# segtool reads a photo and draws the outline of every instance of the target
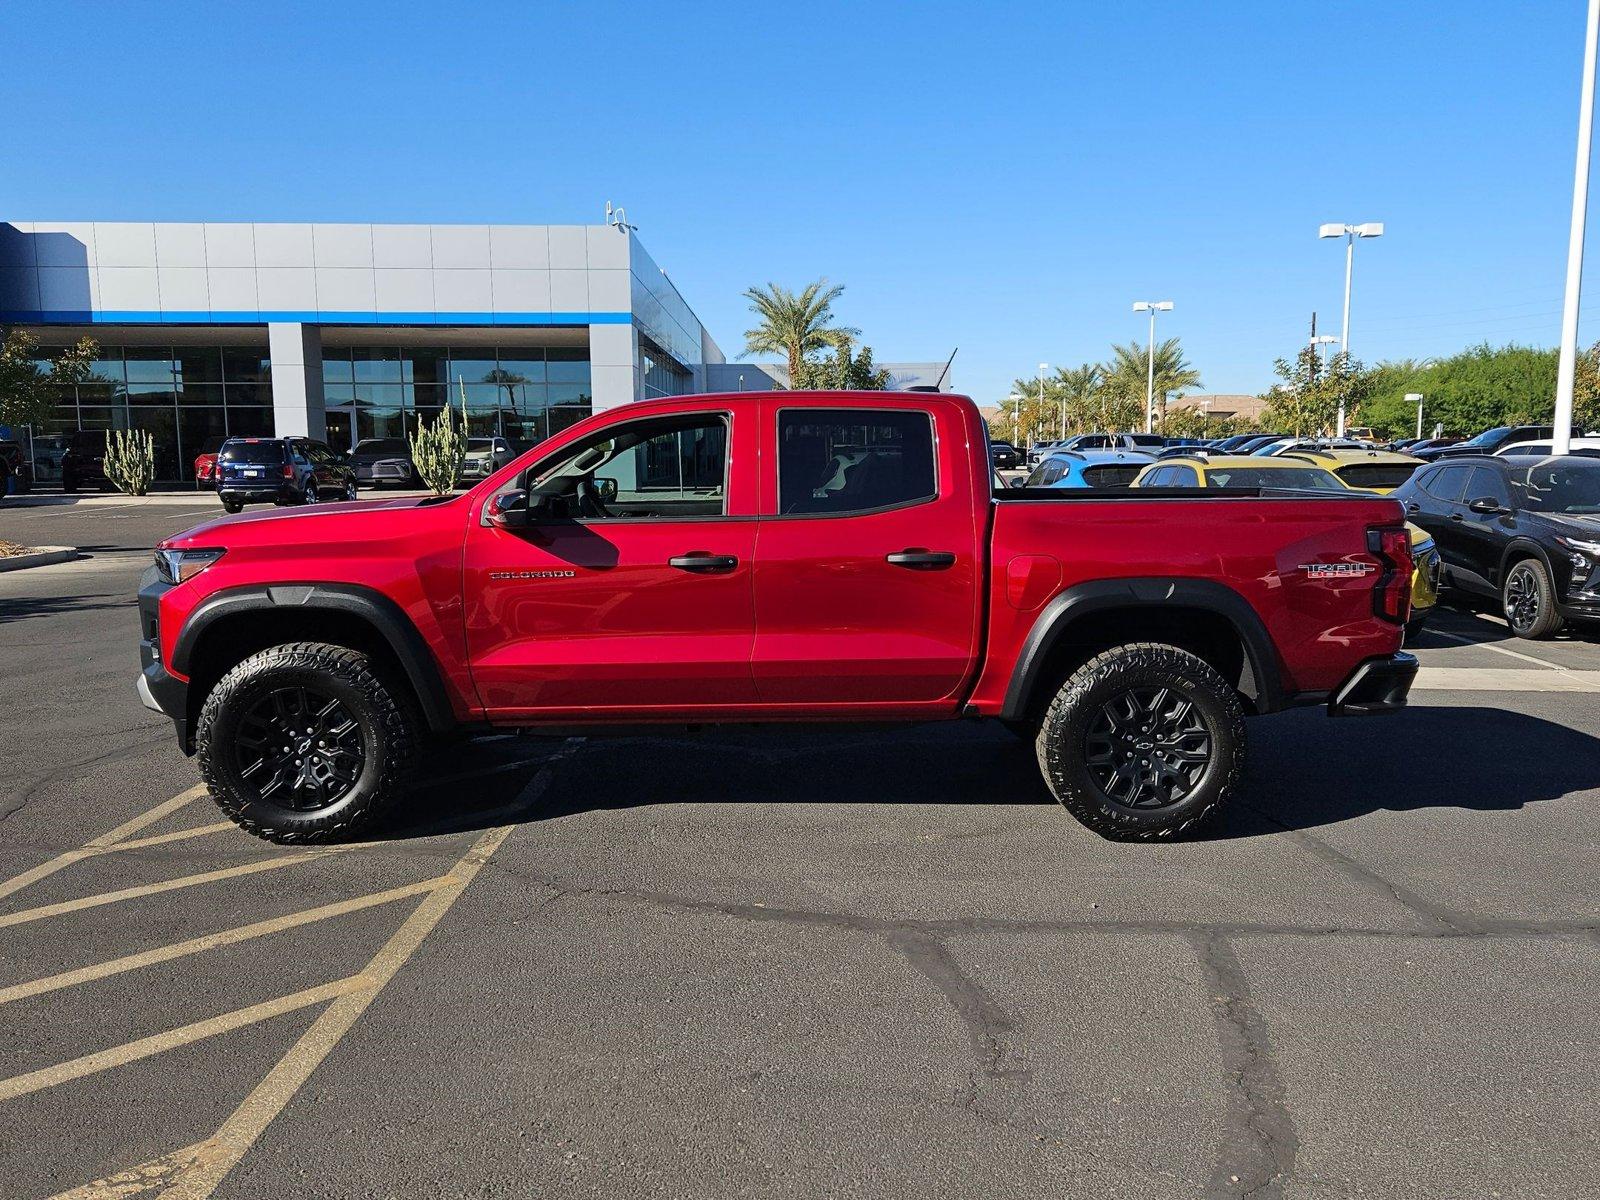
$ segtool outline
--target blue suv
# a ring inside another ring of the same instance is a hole
[[[271,502],[277,505],[314,504],[330,500],[355,500],[357,496],[356,474],[347,455],[339,455],[323,442],[301,437],[277,438],[229,438],[218,452],[216,471],[218,493],[225,511],[237,514],[246,503]]]

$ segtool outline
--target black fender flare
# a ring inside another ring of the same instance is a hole
[[[1287,706],[1276,650],[1262,620],[1250,603],[1234,589],[1214,581],[1177,577],[1134,577],[1089,581],[1072,586],[1053,598],[1038,615],[1016,661],[1000,715],[1003,719],[1020,720],[1026,716],[1028,702],[1051,651],[1075,623],[1088,616],[1110,610],[1143,609],[1147,610],[1180,609],[1200,610],[1222,616],[1240,637],[1258,712],[1270,712]]]
[[[289,584],[255,585],[224,589],[206,598],[191,612],[180,631],[173,650],[171,669],[188,676],[190,660],[207,629],[220,621],[245,612],[291,607],[339,612],[356,617],[372,626],[390,647],[409,680],[430,730],[437,733],[453,729],[458,724],[437,662],[426,640],[396,601],[374,589],[358,585],[327,583],[295,583]]]

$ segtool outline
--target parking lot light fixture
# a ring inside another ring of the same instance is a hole
[[[1149,335],[1147,365],[1147,397],[1145,409],[1145,434],[1153,433],[1154,407],[1153,399],[1155,322],[1157,312],[1173,310],[1173,301],[1161,301],[1155,302],[1141,301],[1133,303],[1133,312],[1149,312]]]
[[[1423,438],[1423,418],[1424,396],[1418,393],[1407,393],[1404,398],[1407,403],[1415,403],[1417,407],[1416,436],[1419,441]]]
[[[1353,268],[1353,248],[1357,238],[1377,238],[1384,234],[1384,225],[1380,222],[1368,222],[1359,224],[1325,223],[1319,226],[1319,239],[1346,237],[1347,245],[1342,332],[1340,343],[1348,362],[1351,291]],[[1338,436],[1343,437],[1345,432],[1346,413],[1344,403],[1341,397],[1336,431]]]

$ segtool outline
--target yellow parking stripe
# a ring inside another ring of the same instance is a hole
[[[81,848],[66,852],[47,862],[0,883],[0,899],[8,896],[37,881],[83,859],[106,852],[136,833],[207,793],[206,788],[197,785],[90,841]]]
[[[384,891],[230,929],[0,989],[0,1005],[195,954],[426,893],[444,886],[457,886],[452,878],[446,875]]]
[[[177,1048],[276,1016],[374,987],[374,983],[363,974],[347,978],[237,1010],[50,1067],[0,1081],[0,1103]]]
[[[356,845],[339,845],[245,864],[90,896],[7,914],[0,914],[0,929],[104,905],[294,865],[356,849]]]

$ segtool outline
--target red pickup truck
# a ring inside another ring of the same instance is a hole
[[[273,840],[300,842],[350,834],[394,800],[429,736],[476,726],[603,730],[732,722],[896,722],[992,717],[1033,741],[1048,787],[1080,821],[1108,837],[1153,839],[1186,830],[1224,806],[1241,773],[1245,716],[1315,702],[1335,714],[1387,712],[1403,706],[1417,663],[1400,649],[1409,600],[1410,548],[1398,502],[1375,496],[1235,490],[1098,491],[994,488],[985,426],[970,399],[933,393],[778,393],[659,398],[592,415],[453,498],[367,501],[219,519],[162,542],[140,591],[144,702],[170,716],[218,804],[245,829]]]

